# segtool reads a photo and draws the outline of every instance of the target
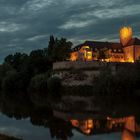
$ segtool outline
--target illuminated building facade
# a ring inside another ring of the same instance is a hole
[[[98,60],[110,62],[134,62],[140,59],[140,39],[132,37],[132,28],[130,27],[124,27],[120,29],[120,43],[107,42],[93,41],[86,41],[82,44],[78,45],[72,49],[70,61],[89,61]]]

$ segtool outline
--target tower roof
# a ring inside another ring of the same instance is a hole
[[[136,38],[132,38],[125,46],[126,47],[127,46],[136,45],[140,45],[140,39],[139,39],[135,37]]]

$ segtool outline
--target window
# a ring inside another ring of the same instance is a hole
[[[118,50],[115,49],[112,51],[116,52]]]
[[[118,49],[118,52],[121,52],[121,49]]]

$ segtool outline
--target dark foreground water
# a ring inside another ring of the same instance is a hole
[[[32,125],[29,118],[20,120],[16,120],[15,118],[10,118],[2,114],[0,114],[0,133],[6,134],[8,135],[15,136],[24,140],[52,140],[49,128],[45,128],[42,126],[40,126]],[[74,129],[72,131],[73,135],[72,140],[94,140],[120,140],[121,138],[121,133],[117,133],[103,134],[97,135],[87,136],[81,133]],[[55,137],[54,140],[56,139]]]
[[[117,112],[116,115],[111,114],[109,107],[104,107],[106,108],[101,109],[100,113],[86,112],[82,112],[79,110],[72,110],[72,112],[68,111],[62,111],[48,107],[47,102],[42,103],[43,99],[36,98],[33,103],[29,98],[21,96],[16,96],[11,96],[11,94],[6,95],[8,96],[3,96],[0,101],[0,134],[3,134],[16,137],[16,138],[20,138],[23,140],[70,140],[111,140],[140,140],[140,117],[138,105],[140,104],[138,99],[138,104],[134,105],[135,101],[130,107],[128,103],[124,106],[113,108],[113,112]],[[128,110],[130,110],[129,112],[128,114]]]
[[[18,137],[16,138],[21,138],[24,140],[45,140],[60,139],[83,140],[108,140],[122,140],[120,139],[127,140],[140,140],[140,138],[135,136],[135,133],[133,136],[132,132],[128,131],[124,131],[124,129],[120,131],[120,127],[115,128],[112,132],[105,132],[108,130],[102,129],[97,135],[97,128],[94,129],[92,125],[93,123],[92,119],[88,120],[76,120],[76,119],[64,121],[61,119],[54,119],[54,122],[47,122],[47,120],[43,120],[39,119],[31,123],[31,119],[29,118],[18,120],[14,118],[10,118],[5,115],[4,116],[1,112],[0,117],[0,133],[8,135]],[[89,121],[89,129],[92,129],[92,133],[88,134],[86,131],[88,128],[86,126],[87,121]],[[132,128],[133,130],[133,127],[130,123],[130,129]],[[80,124],[75,124],[78,122],[77,121],[82,123]],[[33,123],[36,123],[36,125],[33,125]],[[94,130],[95,129],[96,133],[95,134]],[[122,135],[124,135],[123,139],[122,136]],[[49,125],[46,123],[50,123]],[[70,122],[71,120],[71,124]]]

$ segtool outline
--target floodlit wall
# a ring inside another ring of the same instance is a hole
[[[93,57],[92,59],[92,53],[93,53],[89,47],[90,46],[84,46],[82,47],[81,48],[81,49],[77,51],[71,53],[71,55],[70,60],[73,61],[79,60],[86,61],[92,61]]]
[[[110,62],[124,62],[124,54],[116,53],[112,53],[111,55]]]
[[[72,52],[70,58],[71,61],[75,61],[78,60],[78,52]]]
[[[135,45],[135,52],[134,57],[135,55],[135,60],[139,60],[140,58],[140,45]]]
[[[134,62],[134,46],[127,46],[129,47],[125,47],[123,48],[124,52],[124,58],[125,62]]]
[[[124,62],[124,53],[112,53],[110,49],[109,53],[109,57],[108,61],[111,62]]]

